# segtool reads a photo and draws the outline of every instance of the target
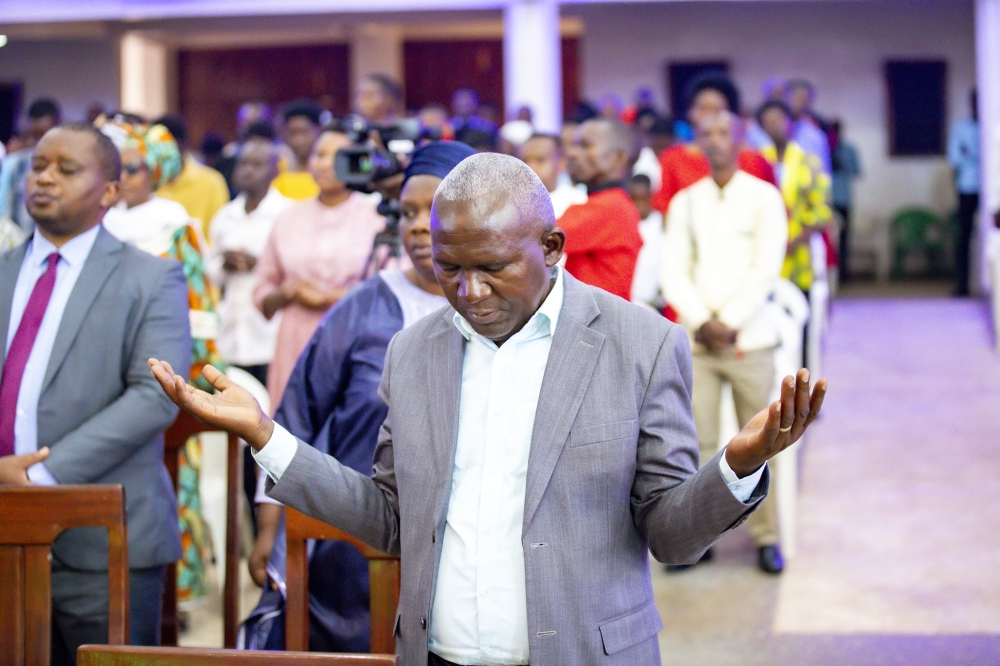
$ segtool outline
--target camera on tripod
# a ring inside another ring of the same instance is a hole
[[[353,115],[345,118],[342,124],[344,130],[354,145],[338,151],[334,159],[336,177],[349,189],[368,194],[380,192],[380,184],[389,179],[404,172],[406,167],[400,158],[407,158],[418,146],[421,140],[432,140],[439,138],[434,132],[422,127],[418,119],[401,119],[388,124],[370,124],[362,116]],[[376,211],[386,219],[385,229],[376,235],[365,273],[366,277],[373,275],[384,267],[390,258],[400,256],[400,240],[399,233],[400,211],[398,198],[388,196],[382,191],[382,199]]]
[[[344,119],[343,128],[354,145],[337,151],[334,162],[336,177],[350,189],[369,194],[377,190],[376,184],[406,170],[399,158],[412,154],[421,140],[434,138],[429,131],[423,128],[418,119],[400,119],[388,124],[370,124],[362,116],[352,115]],[[380,147],[372,140],[373,135],[378,135]]]

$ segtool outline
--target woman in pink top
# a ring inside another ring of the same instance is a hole
[[[258,264],[258,279],[254,293],[255,304],[268,319],[282,312],[275,354],[268,373],[268,388],[272,413],[276,410],[298,357],[328,309],[362,279],[375,236],[384,226],[384,218],[378,215],[374,205],[363,195],[349,190],[336,178],[333,165],[336,152],[352,143],[339,129],[328,129],[320,134],[313,148],[308,168],[321,190],[319,196],[292,206],[276,218],[271,235]]]

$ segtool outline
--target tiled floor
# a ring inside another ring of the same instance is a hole
[[[979,301],[939,299],[875,300],[839,300],[834,307],[825,359],[832,387],[823,418],[803,449],[799,512],[799,554],[779,579],[755,571],[752,547],[744,532],[730,535],[718,545],[716,562],[679,574],[667,575],[657,566],[653,582],[666,628],[661,635],[664,664],[704,665],[965,664],[1000,664],[1000,493],[1000,359],[993,353],[986,309]]]
[[[979,301],[917,298],[928,293],[944,294],[940,285],[924,285],[897,293],[898,300],[872,300],[885,291],[851,287],[834,306],[825,359],[832,388],[823,417],[803,449],[802,460],[798,555],[779,578],[756,571],[752,545],[742,529],[717,544],[715,562],[677,574],[667,574],[654,562],[653,585],[665,626],[660,638],[664,664],[682,666],[832,666],[837,665],[920,666],[1000,664],[1000,452],[1000,359],[993,353],[985,305]],[[192,613],[183,645],[219,646],[222,642],[217,584],[213,601]],[[244,572],[244,612],[253,606],[259,594]]]

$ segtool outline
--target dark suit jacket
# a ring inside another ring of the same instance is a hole
[[[69,298],[49,360],[38,405],[38,446],[52,449],[45,466],[61,484],[123,484],[126,492],[130,566],[139,569],[176,561],[181,556],[175,495],[163,462],[163,434],[178,412],[154,379],[146,363],[150,356],[167,360],[179,374],[186,375],[191,363],[191,344],[186,282],[179,262],[155,257],[120,242],[102,228]],[[64,565],[83,570],[107,569],[107,531],[97,528],[81,528],[65,532],[53,545],[53,556]],[[0,255],[0,338],[6,339],[15,284],[25,255],[27,243]]]
[[[663,626],[653,598],[648,558],[650,550],[661,562],[692,562],[723,533],[739,524],[766,494],[769,478],[766,473],[747,505],[735,499],[722,476],[717,457],[699,470],[697,441],[691,409],[691,359],[685,331],[656,314],[565,275],[564,302],[552,342],[537,407],[529,453],[522,535],[531,664],[610,664],[630,666],[660,663],[657,633]],[[405,664],[427,663],[427,636],[451,488],[456,446],[465,340],[453,324],[454,311],[447,307],[394,336],[388,349],[380,392],[389,408],[375,453],[373,477],[362,475],[302,442],[281,480],[268,491],[278,501],[332,524],[383,551],[401,554],[401,595],[397,618],[397,650]]]

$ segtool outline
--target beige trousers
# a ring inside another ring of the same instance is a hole
[[[718,453],[721,396],[724,381],[731,384],[739,428],[743,428],[751,418],[769,405],[769,398],[774,384],[775,370],[774,349],[766,349],[737,354],[734,350],[718,353],[705,351],[693,353],[693,413],[697,429],[702,466]],[[771,489],[766,498],[748,520],[750,535],[757,547],[778,544],[778,524],[773,475]],[[773,460],[769,464],[774,474]]]

